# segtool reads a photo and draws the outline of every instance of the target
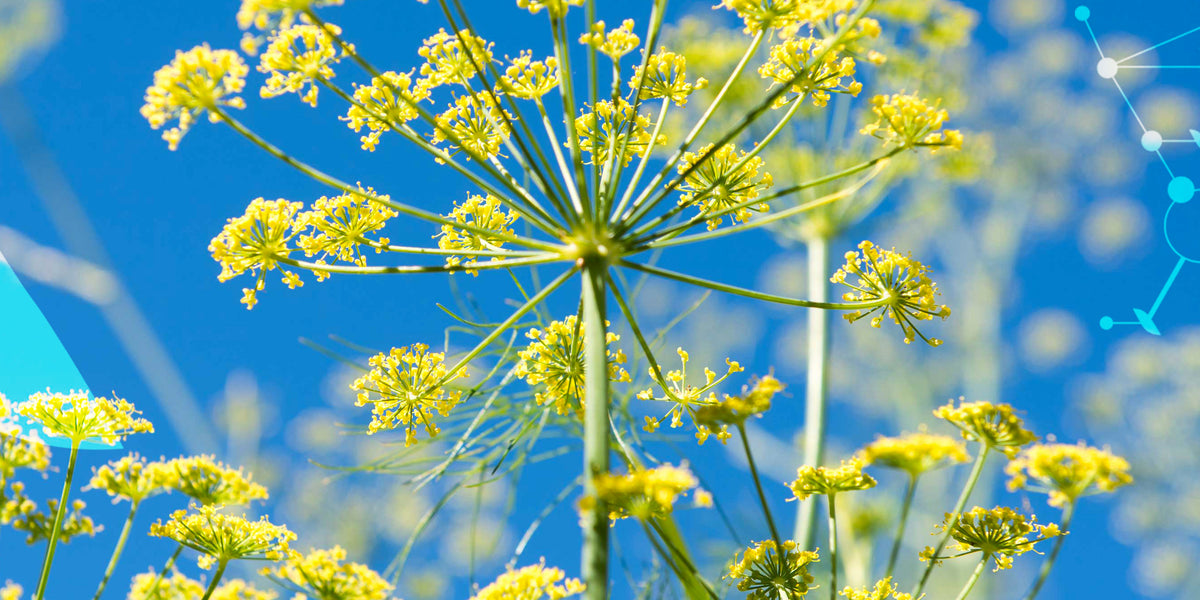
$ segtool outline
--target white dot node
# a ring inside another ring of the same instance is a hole
[[[1108,79],[1112,79],[1116,76],[1119,69],[1118,63],[1113,58],[1104,58],[1097,63],[1097,73],[1103,78]]]
[[[1145,151],[1154,152],[1160,149],[1163,143],[1163,137],[1158,131],[1150,130],[1144,133],[1141,139],[1141,143]]]

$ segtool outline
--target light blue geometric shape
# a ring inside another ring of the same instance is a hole
[[[22,402],[35,392],[50,390],[54,392],[83,391],[91,394],[85,380],[51,326],[19,280],[4,256],[0,252],[0,389],[11,402]],[[69,447],[69,441],[45,435],[39,425],[20,417],[17,423],[23,430],[25,437],[40,439],[52,446]],[[80,449],[113,449],[122,447],[119,443],[111,446],[94,442],[84,442]]]
[[[1163,141],[1162,135],[1158,132],[1153,130],[1148,130],[1143,135],[1141,139],[1141,144],[1146,151],[1152,152],[1156,152],[1162,147]]]
[[[1173,202],[1182,204],[1188,202],[1194,197],[1196,190],[1195,186],[1192,180],[1183,176],[1176,176],[1170,182],[1168,186],[1168,196]]]
[[[1145,331],[1154,335],[1161,335],[1160,330],[1154,322],[1152,316],[1146,312],[1135,308],[1133,311],[1138,323]]]
[[[1189,132],[1192,138],[1193,142],[1200,146],[1200,132],[1194,129],[1190,129]]]
[[[1090,9],[1084,5],[1079,5],[1075,10],[1074,15],[1077,20],[1082,21],[1087,21],[1090,17]]]

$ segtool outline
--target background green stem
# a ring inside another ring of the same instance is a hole
[[[113,552],[102,579],[92,600],[99,600],[118,562],[128,538],[138,507],[138,502],[132,502],[130,511],[124,524]]]
[[[831,571],[830,600],[837,600],[838,592],[838,558],[836,516],[835,500],[836,494],[831,493],[827,496],[828,512],[828,521],[830,548]]]
[[[202,600],[209,600],[214,592],[222,577],[227,565],[227,561],[220,561],[211,581],[208,585]]]
[[[156,576],[150,587],[151,593],[147,600],[156,600],[160,597],[159,588],[159,584],[166,576],[171,569],[182,552],[184,548],[182,542],[176,549],[166,562],[163,567]]]
[[[68,467],[66,472],[65,479],[56,513],[55,518],[44,559],[38,584],[32,600],[44,600],[44,595],[59,536],[63,525],[79,448],[79,442],[73,442],[71,448]]]
[[[905,496],[903,502],[896,533],[894,539],[889,557],[885,574],[885,578],[892,576],[901,546],[906,527],[907,520],[915,493],[917,481],[917,476],[910,475]]]
[[[945,530],[928,564],[916,589],[912,595],[915,598],[919,598],[925,587],[939,557],[950,539],[954,524],[962,512],[970,495],[979,479],[988,453],[990,449],[987,445],[981,444],[977,457],[969,477],[960,495],[950,516],[947,521]]]
[[[990,555],[984,552],[982,559],[976,567],[971,576],[961,591],[956,598],[956,600],[965,600],[980,577],[986,565]]]
[[[609,403],[605,297],[605,266],[585,263],[582,273],[582,309],[584,333],[585,372],[584,427],[584,494],[596,497],[594,477],[609,472]],[[607,600],[609,543],[608,508],[599,497],[593,510],[582,516],[584,541],[581,570],[587,589],[584,596],[589,600]]]
[[[824,459],[827,393],[828,389],[828,358],[829,348],[828,311],[810,307],[807,311],[807,372],[805,402],[804,447],[803,465],[820,466]],[[826,302],[828,298],[828,286],[827,281],[829,240],[824,238],[815,238],[807,241],[807,275],[809,300],[816,302]],[[794,537],[802,549],[812,548],[814,540],[816,520],[815,497],[798,503]]]
[[[744,424],[738,422],[737,427],[743,446],[756,489],[774,542],[777,548],[777,552],[782,552],[783,547],[782,540],[771,513],[769,507],[752,454]]]
[[[1047,579],[1053,565],[1060,551],[1066,536],[1061,534],[1055,541],[1054,545],[1050,553],[1040,569],[1038,576],[1028,594],[1026,595],[1024,600],[1034,600]],[[1075,508],[1075,502],[1073,501],[1068,504],[1064,510],[1060,527],[1064,533],[1069,531],[1070,524]]]

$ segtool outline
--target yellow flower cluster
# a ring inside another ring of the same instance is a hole
[[[850,10],[855,4],[854,0],[723,0],[718,6],[735,12],[745,22],[745,33],[757,33],[773,29],[791,29],[803,24],[811,24],[828,18],[837,12]]]
[[[1006,472],[1010,477],[1008,484],[1009,490],[1024,489],[1048,493],[1050,506],[1063,507],[1073,503],[1081,497],[1101,493],[1109,493],[1120,487],[1131,484],[1134,480],[1129,473],[1130,465],[1124,458],[1114,455],[1107,450],[1089,447],[1081,443],[1077,445],[1050,443],[1030,446],[1006,466]]]
[[[366,235],[377,232],[386,225],[389,219],[398,216],[395,211],[383,204],[369,200],[362,194],[344,194],[333,197],[322,197],[315,201],[303,219],[304,224],[312,228],[312,232],[300,236],[297,245],[308,257],[319,256],[318,263],[323,264],[330,258],[360,266],[366,266],[366,258],[360,249],[363,244],[374,246],[377,254],[391,241],[384,236],[372,241]],[[367,192],[375,195],[373,189],[367,187]],[[386,194],[378,197],[386,199]]]
[[[503,202],[489,194],[485,196],[471,195],[461,204],[456,203],[454,209],[446,218],[461,224],[475,227],[502,235],[515,235],[514,230],[509,226],[518,219],[518,215],[504,211]],[[483,251],[499,251],[506,241],[498,235],[490,235],[445,224],[437,238],[439,248],[445,250],[478,252]],[[464,258],[459,256],[450,256],[446,258],[446,266],[456,266],[464,263]],[[475,257],[467,256],[464,264],[469,265],[478,262]],[[476,270],[466,269],[469,274],[476,275]]]
[[[264,288],[266,273],[278,268],[283,275],[282,282],[293,289],[304,284],[297,274],[280,266],[280,260],[286,260],[294,249],[289,245],[290,241],[307,227],[306,213],[301,212],[304,204],[280,199],[270,201],[258,197],[250,203],[243,215],[229,219],[222,231],[211,241],[208,250],[222,268],[217,280],[224,282],[248,272],[258,277],[254,287],[243,289],[244,295],[242,301],[251,310],[257,303],[256,293]]]
[[[537,100],[557,87],[560,81],[559,65],[556,57],[551,57],[538,61],[533,60],[530,51],[522,51],[518,57],[511,60],[499,82],[498,91],[523,99]]]
[[[260,573],[273,579],[290,583],[289,587],[303,591],[292,600],[304,600],[309,597],[315,600],[387,600],[393,587],[377,573],[364,565],[352,562],[345,562],[346,554],[342,548],[335,547],[329,550],[312,550],[306,555],[296,554],[277,566],[265,568]]]
[[[562,570],[554,567],[547,568],[543,562],[518,569],[510,567],[493,582],[478,591],[470,600],[537,600],[544,597],[550,600],[557,600],[582,593],[586,586],[576,578],[567,578]]]
[[[373,152],[384,132],[400,126],[418,117],[417,103],[429,99],[430,93],[423,81],[414,82],[411,74],[388,71],[372,78],[371,85],[356,85],[353,95],[356,103],[350,106],[346,116],[341,118],[354,132],[360,132],[364,124],[369,132],[360,138],[363,149]]]
[[[543,329],[533,328],[525,334],[532,342],[519,353],[520,359],[515,374],[532,386],[545,383],[545,389],[534,394],[538,405],[553,404],[559,415],[575,414],[581,417],[584,409],[584,391],[585,375],[584,347],[585,333],[574,314],[561,321],[553,321]],[[606,350],[608,358],[607,375],[611,381],[630,381],[629,375],[621,365],[627,361],[623,351],[618,348]],[[611,346],[621,338],[611,331],[606,333],[606,345]]]
[[[883,141],[885,145],[891,144],[901,148],[929,147],[933,148],[944,147],[961,150],[963,139],[961,132],[957,130],[943,130],[943,126],[949,117],[948,111],[940,108],[940,100],[931,104],[926,100],[914,94],[902,94],[878,95],[872,99],[872,110],[878,119],[874,122],[866,125],[860,132],[866,135],[871,135]]]
[[[824,107],[834,92],[856,96],[862,91],[862,84],[854,79],[856,72],[856,61],[850,56],[843,57],[835,50],[826,51],[823,42],[812,37],[785,39],[770,49],[769,60],[759,67],[759,74],[764,78],[773,80],[772,86],[781,85],[788,88],[788,93],[782,95],[772,104],[776,109],[795,101],[802,101],[806,95],[816,107]]]
[[[876,484],[875,479],[863,472],[863,462],[856,458],[844,461],[837,468],[805,466],[798,468],[797,479],[790,483],[790,487],[796,499],[804,500],[814,494],[832,496],[838,493],[843,492],[862,490],[873,488]]]
[[[11,521],[13,529],[26,532],[26,544],[32,544],[42,541],[48,541],[53,534],[59,501],[55,499],[47,499],[45,512],[37,511],[35,506],[26,499],[19,515]],[[58,542],[67,543],[73,538],[83,535],[92,536],[104,528],[96,526],[93,520],[82,513],[87,504],[81,500],[73,500],[65,515],[58,534]]]
[[[252,26],[263,31],[277,27],[289,27],[304,11],[317,7],[343,4],[343,0],[243,0],[236,17],[240,29],[247,29]]]
[[[1034,516],[1026,516],[1011,508],[997,506],[991,510],[977,507],[963,513],[954,520],[954,515],[947,513],[945,522],[937,527],[943,531],[949,530],[954,543],[949,547],[961,553],[950,556],[934,556],[935,549],[928,546],[920,555],[921,560],[939,563],[943,560],[976,553],[983,553],[985,557],[994,559],[996,571],[1012,568],[1012,559],[1033,549],[1036,543],[1065,534],[1056,524],[1038,525]]]
[[[630,19],[625,19],[621,26],[605,33],[605,22],[601,20],[594,23],[589,32],[581,35],[578,41],[582,44],[588,45],[608,56],[614,61],[618,61],[625,55],[637,48],[641,39],[633,33],[634,21]]]
[[[633,106],[620,97],[615,104],[608,100],[598,101],[590,112],[585,112],[575,119],[574,125],[578,135],[581,150],[591,155],[590,163],[604,164],[608,162],[610,154],[617,156],[624,165],[628,165],[634,156],[643,157],[656,145],[664,145],[666,139],[663,134],[653,139],[649,130],[651,125],[650,118],[642,114],[635,113]]]
[[[847,312],[844,316],[850,323],[871,315],[871,327],[881,327],[885,316],[900,326],[905,336],[905,343],[910,343],[918,336],[932,347],[940,345],[942,340],[927,337],[916,328],[915,322],[929,320],[938,317],[945,319],[950,315],[949,307],[936,303],[940,293],[937,286],[929,277],[930,269],[909,254],[905,255],[896,251],[883,249],[868,241],[862,241],[858,247],[862,253],[850,251],[845,254],[846,264],[832,276],[831,281],[846,286],[852,290],[843,294],[843,300],[850,302],[871,303],[871,307]],[[847,281],[850,275],[856,276],[857,281]]]
[[[668,371],[663,375],[664,382],[658,382],[658,371],[652,366],[648,368],[650,376],[657,381],[665,395],[656,398],[653,387],[642,391],[637,394],[638,399],[659,401],[672,403],[670,410],[661,418],[646,417],[644,429],[649,432],[654,431],[670,416],[670,427],[675,428],[681,426],[685,414],[694,420],[696,411],[699,407],[716,403],[716,394],[710,391],[731,375],[744,370],[738,362],[726,358],[727,372],[718,378],[716,373],[707,367],[704,368],[705,383],[699,387],[688,384],[688,376],[687,365],[690,359],[690,354],[681,347],[676,349],[681,361],[681,369]]]
[[[198,455],[169,460],[164,465],[166,485],[203,505],[212,505],[223,506],[247,504],[255,500],[264,500],[269,496],[265,487],[253,482],[251,475],[244,473],[242,469],[234,469],[216,460],[210,455]]]
[[[318,81],[332,79],[335,75],[331,65],[338,63],[346,53],[332,36],[341,35],[341,29],[335,25],[327,24],[323,28],[315,25],[302,24],[289,27],[275,34],[262,56],[258,71],[269,75],[264,86],[260,89],[260,95],[265,98],[272,98],[287,93],[299,93],[303,101],[314,107],[317,103]]]
[[[369,359],[370,371],[352,383],[350,388],[358,392],[356,402],[358,406],[372,405],[372,419],[367,432],[372,433],[404,426],[406,447],[416,443],[418,427],[423,427],[430,438],[438,435],[440,429],[432,417],[435,412],[444,417],[461,401],[462,392],[444,387],[454,379],[467,377],[466,368],[451,372],[444,362],[445,354],[429,352],[429,345],[418,343],[406,347],[394,348],[388,353],[381,353]]]
[[[570,6],[582,6],[585,0],[517,0],[517,6],[527,10],[532,14],[537,14],[543,9],[547,10],[548,15],[553,19],[558,19],[564,17]]]
[[[31,468],[38,471],[43,471],[49,466],[50,454],[49,447],[45,444],[22,438],[19,429],[0,427],[0,494],[6,481],[14,476],[15,470],[19,468]]]
[[[801,551],[797,543],[791,540],[782,541],[782,549],[772,540],[765,540],[745,549],[740,558],[736,554],[724,578],[734,580],[739,591],[746,592],[746,600],[778,600],[782,598],[801,598],[817,586],[813,585],[814,577],[809,571],[809,565],[820,560],[816,551]]]
[[[665,464],[654,468],[642,468],[626,474],[602,473],[594,477],[595,496],[585,496],[579,500],[579,509],[584,512],[594,510],[601,501],[608,509],[610,519],[615,520],[630,517],[644,520],[665,516],[670,513],[677,498],[696,486],[698,482],[694,475],[684,466],[677,467]]]
[[[166,491],[173,474],[165,463],[156,461],[148,462],[135,452],[119,459],[93,469],[93,474],[87,489],[96,489],[103,490],[113,497],[113,501],[126,500],[136,505],[146,498]]]
[[[419,73],[424,79],[423,84],[430,89],[443,85],[452,84],[467,85],[467,81],[474,77],[480,69],[486,69],[486,65],[493,61],[492,44],[464,30],[452,35],[442,29],[437,33],[423,41],[423,46],[417,51],[426,61],[420,68]]]
[[[234,50],[212,50],[206,43],[186,52],[178,50],[172,62],[155,71],[153,84],[146,90],[141,114],[156,131],[171,121],[177,121],[176,126],[168,129],[161,136],[174,151],[182,138],[202,114],[206,112],[211,123],[221,121],[220,106],[226,106],[241,109],[245,107],[244,99],[236,95],[243,90],[249,68]]]
[[[879,437],[860,451],[858,455],[866,465],[876,465],[905,471],[914,478],[926,472],[956,463],[966,462],[970,458],[963,443],[946,436],[930,434],[923,431],[896,437]]]
[[[1022,447],[1038,440],[1037,436],[1025,428],[1022,419],[1016,415],[1012,406],[1006,403],[994,404],[987,402],[967,402],[961,397],[957,409],[952,401],[934,411],[936,417],[943,419],[959,428],[964,439],[979,442],[987,447],[1000,451],[1012,459]]]
[[[845,597],[849,600],[912,600],[912,595],[899,591],[899,587],[893,582],[891,576],[884,579],[877,581],[873,588],[866,588],[858,589],[847,587],[840,591],[840,595]]]
[[[162,577],[152,570],[147,573],[140,573],[134,577],[127,600],[195,600],[202,597],[205,591],[204,585],[176,571],[169,576]],[[275,592],[268,590],[259,590],[240,578],[221,582],[213,591],[210,600],[274,600],[278,597]]]
[[[432,133],[432,140],[436,143],[447,142],[452,154],[462,150],[467,151],[469,156],[477,156],[489,159],[499,156],[501,145],[511,136],[511,130],[507,123],[512,119],[506,116],[502,108],[497,106],[491,95],[485,93],[456,96],[449,108],[436,116],[437,129]]]
[[[683,155],[677,168],[680,174],[688,173],[677,189],[683,193],[678,203],[682,206],[699,205],[701,215],[707,218],[706,223],[710,231],[718,228],[725,214],[729,214],[734,222],[746,222],[757,212],[766,212],[770,207],[765,203],[752,203],[759,197],[760,193],[773,185],[773,178],[769,172],[761,171],[764,161],[758,156],[750,156],[732,144],[726,144],[714,150],[714,144],[709,144],[695,152],[688,152]]]
[[[202,569],[208,569],[215,565],[224,564],[232,560],[249,559],[278,561],[291,555],[289,544],[297,537],[284,526],[272,525],[265,516],[256,521],[247,520],[244,516],[235,516],[218,512],[217,507],[209,505],[191,505],[191,512],[182,509],[174,512],[166,523],[159,522],[151,525],[150,536],[169,538],[202,554],[198,563]]]
[[[86,441],[95,441],[112,446],[131,434],[154,432],[153,424],[135,415],[141,414],[132,403],[115,396],[111,399],[91,396],[84,391],[64,394],[39,392],[30,396],[28,400],[15,406],[16,412],[40,424],[46,436],[65,438],[76,445]]]
[[[24,482],[16,481],[7,486],[0,485],[0,525],[6,525],[36,511],[38,506],[31,500],[25,492]],[[8,494],[11,489],[11,496]]]
[[[686,80],[686,58],[682,55],[668,50],[663,47],[646,59],[646,67],[637,66],[628,84],[631,89],[640,89],[639,98],[644,99],[668,99],[678,106],[685,106],[689,96],[696,90],[706,88],[709,82],[702,77],[691,83]]]
[[[9,581],[2,587],[0,587],[0,600],[20,600],[24,590],[21,585]]]
[[[783,384],[771,375],[766,375],[756,381],[749,390],[743,389],[743,393],[738,396],[724,395],[723,399],[716,404],[703,406],[697,409],[694,417],[697,424],[699,442],[704,443],[706,436],[714,433],[723,444],[731,437],[727,428],[731,425],[739,426],[752,416],[759,415],[770,409],[773,396],[784,388]]]

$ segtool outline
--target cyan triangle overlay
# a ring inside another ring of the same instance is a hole
[[[48,321],[21,283],[1,252],[0,255],[0,391],[13,403],[24,401],[33,393],[40,391],[67,392],[74,390],[90,391],[85,380]],[[53,446],[68,447],[70,443],[62,439],[42,435],[38,425],[23,419],[19,423],[27,437],[36,437]],[[90,442],[86,442],[80,447],[86,449],[109,449],[121,447]]]

